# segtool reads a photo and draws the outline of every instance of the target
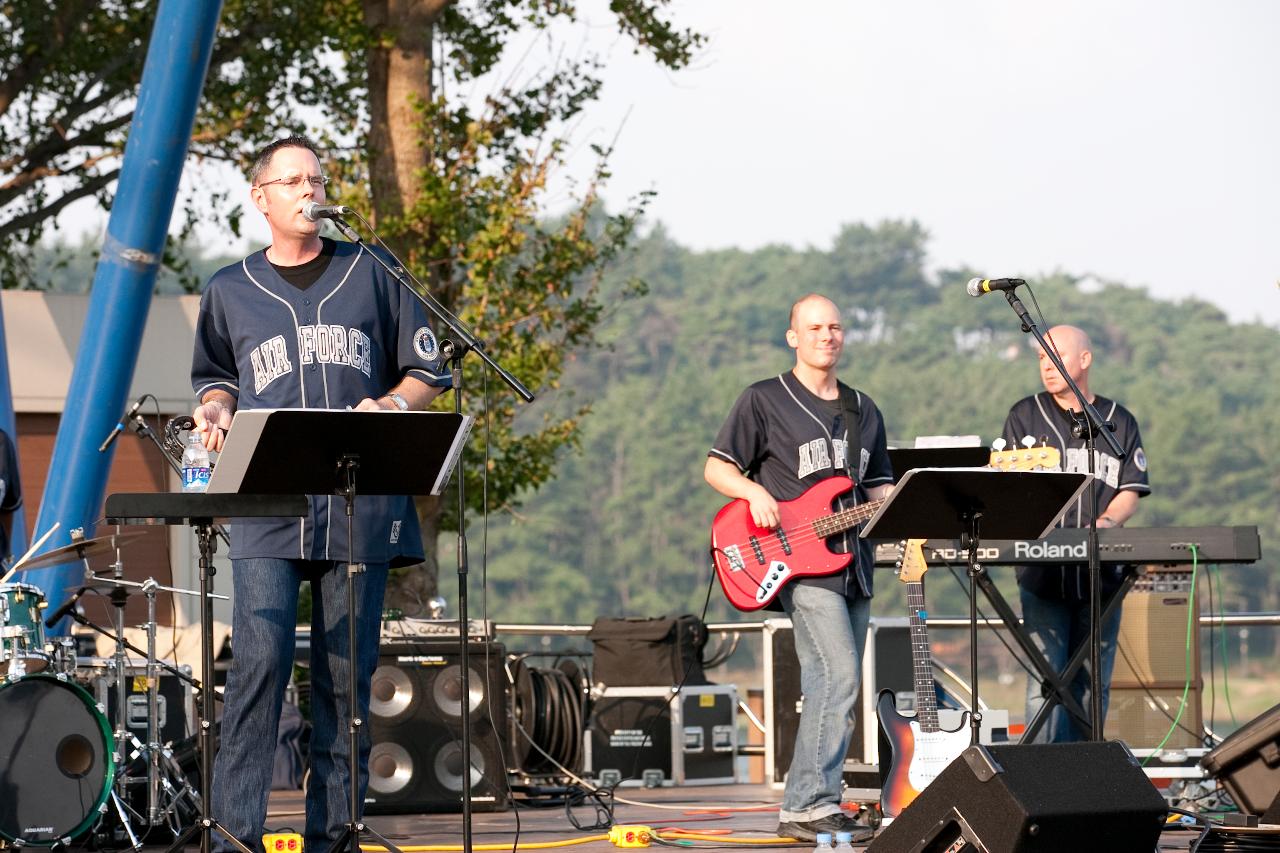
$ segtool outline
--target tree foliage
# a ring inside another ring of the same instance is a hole
[[[548,183],[563,164],[572,120],[601,95],[600,60],[593,55],[494,78],[514,39],[581,21],[576,5],[558,0],[226,0],[191,145],[192,161],[223,161],[243,167],[262,144],[287,134],[323,128],[327,168],[344,203],[356,208],[439,301],[473,327],[492,354],[534,391],[555,389],[567,352],[588,345],[604,308],[596,284],[600,271],[618,256],[632,236],[647,197],[635,198],[609,216],[597,210],[599,191],[608,177],[608,148],[595,146],[596,168],[557,211],[548,209]],[[5,0],[0,53],[0,170],[0,285],[37,285],[34,246],[65,205],[90,196],[109,208],[134,107],[153,4],[139,0]],[[520,435],[510,429],[517,401],[470,360],[464,387],[487,392],[486,426],[469,445],[463,470],[476,487],[487,465],[487,490],[470,489],[471,504],[510,505],[549,478],[556,452],[576,438],[581,410],[563,413]],[[611,0],[607,8],[617,30],[667,69],[688,63],[702,37],[673,25],[664,15],[669,0]],[[432,592],[435,535],[457,521],[434,499],[422,504],[430,570],[416,595]],[[238,199],[202,192],[199,205],[237,234],[243,211]],[[189,206],[165,259],[194,281],[182,244],[201,214]]]
[[[593,407],[579,445],[557,468],[558,478],[508,518],[495,520],[489,540],[490,609],[494,618],[515,621],[590,621],[600,614],[647,615],[700,609],[710,580],[709,521],[723,501],[701,480],[705,454],[736,396],[746,384],[789,368],[795,359],[783,339],[788,307],[795,298],[813,290],[831,295],[845,311],[846,347],[842,378],[873,396],[884,413],[890,438],[902,441],[921,435],[978,433],[986,443],[998,434],[1011,403],[1040,389],[1036,360],[1014,314],[1001,299],[971,300],[959,285],[973,273],[964,269],[926,275],[927,234],[912,222],[845,227],[828,249],[693,252],[675,244],[657,227],[615,269],[605,292],[636,276],[648,282],[648,297],[624,305],[600,329],[607,348],[580,353],[562,380]],[[1274,498],[1280,488],[1280,460],[1273,451],[1280,403],[1280,331],[1263,325],[1230,323],[1221,312],[1201,301],[1166,302],[1117,283],[1087,286],[1074,276],[1061,274],[1033,280],[1047,322],[1079,324],[1092,335],[1096,357],[1090,385],[1133,409],[1143,431],[1154,493],[1140,502],[1134,526],[1258,525],[1263,539],[1264,562],[1223,571],[1229,607],[1244,610],[1276,609],[1280,593],[1270,552],[1280,541]],[[932,612],[965,613],[961,587],[937,570],[929,575]],[[890,573],[877,573],[876,613],[902,616],[905,605]],[[712,594],[712,619],[739,618],[716,589]],[[1008,590],[1013,572],[996,571],[997,580]]]

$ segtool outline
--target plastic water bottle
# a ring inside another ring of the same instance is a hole
[[[813,853],[832,853],[832,834],[825,832],[820,832],[816,834],[816,846]]]
[[[211,472],[209,454],[202,442],[200,433],[194,430],[188,433],[181,462],[182,484],[182,492],[205,492],[208,486]]]
[[[852,841],[853,833],[846,831],[838,831],[835,836],[836,842],[834,849],[836,851],[849,850],[853,850]]]

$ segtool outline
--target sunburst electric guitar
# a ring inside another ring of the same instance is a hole
[[[896,697],[892,690],[881,690],[877,700],[882,790],[881,807],[884,818],[896,818],[942,770],[970,744],[971,734],[968,724],[969,712],[965,712],[957,729],[949,731],[941,728],[938,717],[925,603],[923,577],[928,568],[923,552],[923,539],[912,539],[905,542],[899,578],[907,587],[916,708],[914,717],[906,717],[897,710]]]
[[[829,575],[843,570],[853,557],[851,553],[834,553],[827,547],[825,539],[850,529],[870,519],[882,504],[882,500],[871,501],[845,510],[833,510],[832,505],[837,497],[853,488],[854,482],[848,477],[834,476],[821,481],[794,500],[778,502],[780,525],[772,529],[757,526],[752,519],[748,502],[741,498],[728,503],[717,514],[712,525],[712,559],[722,589],[732,605],[743,611],[757,610],[769,604],[787,583],[799,577]]]

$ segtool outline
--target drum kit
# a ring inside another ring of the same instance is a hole
[[[160,591],[198,596],[196,592],[159,585],[152,577],[140,582],[125,579],[119,548],[140,533],[125,533],[86,539],[73,533],[73,543],[17,564],[0,582],[0,790],[0,839],[12,846],[66,847],[82,837],[101,847],[139,849],[144,842],[172,841],[199,818],[201,804],[197,773],[184,769],[193,763],[195,739],[180,729],[182,738],[164,740],[163,733],[175,733],[165,718],[182,715],[194,727],[190,709],[167,707],[160,688],[162,671],[172,674],[183,682],[182,695],[191,696],[185,685],[200,690],[188,667],[179,668],[156,656],[156,595]],[[47,599],[38,586],[8,581],[15,571],[65,563],[75,559],[85,561],[85,581],[60,608],[46,618]],[[80,624],[115,640],[114,654],[106,658],[79,656],[74,637],[46,637],[45,631],[69,615]],[[137,648],[125,638],[125,606],[129,595],[144,595],[147,603],[146,650]],[[108,596],[112,609],[112,625],[105,629],[74,611],[77,600],[88,591]],[[89,567],[89,557],[115,554],[109,573],[95,575]]]

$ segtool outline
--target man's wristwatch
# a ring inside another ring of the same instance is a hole
[[[409,406],[406,400],[399,394],[395,392],[391,392],[386,395],[397,409],[401,411],[409,411]]]

